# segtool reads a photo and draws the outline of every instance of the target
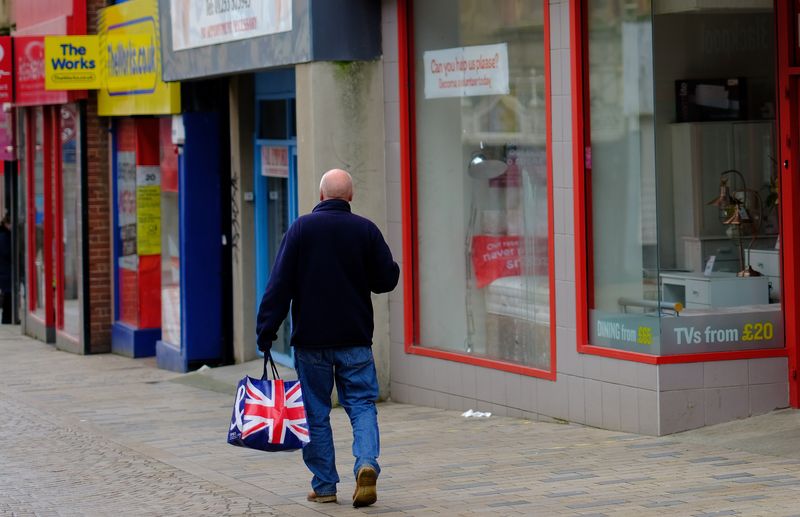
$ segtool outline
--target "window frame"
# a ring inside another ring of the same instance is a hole
[[[736,351],[699,353],[659,356],[592,345],[589,340],[589,321],[590,301],[593,296],[592,263],[589,259],[592,250],[591,213],[591,169],[585,166],[591,153],[590,100],[588,65],[588,0],[578,0],[570,4],[570,31],[573,157],[573,198],[575,247],[576,319],[577,351],[581,353],[654,365],[780,357],[788,357],[790,336],[787,332],[784,337],[784,347],[779,349],[744,350]],[[781,308],[785,322],[787,311],[786,302],[782,301]],[[786,241],[785,232],[781,232],[781,240]]]
[[[554,381],[557,376],[557,336],[556,301],[554,209],[553,205],[552,112],[550,6],[548,0],[542,0],[544,21],[545,105],[547,165],[549,292],[550,312],[550,368],[546,370],[501,360],[473,356],[465,353],[427,346],[419,342],[420,305],[419,300],[419,269],[417,240],[418,232],[416,168],[415,74],[413,64],[413,51],[412,0],[397,0],[397,13],[399,85],[401,185],[402,197],[402,248],[404,336],[404,349],[406,354],[424,356]]]

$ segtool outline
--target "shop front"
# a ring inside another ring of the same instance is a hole
[[[133,0],[103,9],[100,37],[101,48],[108,53],[107,88],[100,93],[100,113],[114,118],[113,150],[115,263],[115,319],[112,345],[116,353],[137,357],[156,355],[158,367],[184,372],[206,364],[218,364],[225,361],[225,315],[227,308],[223,267],[227,236],[223,230],[223,188],[225,169],[220,165],[226,146],[222,137],[226,123],[213,105],[219,102],[218,93],[211,84],[185,85],[163,82],[158,11],[156,0]],[[181,110],[181,97],[185,98],[186,109]]]
[[[21,305],[24,332],[47,342],[54,342],[61,348],[82,353],[91,350],[86,309],[89,299],[87,246],[89,234],[84,209],[87,193],[85,152],[86,92],[51,91],[45,89],[44,64],[44,35],[86,34],[86,5],[82,0],[53,2],[53,10],[45,13],[30,4],[15,4],[17,27],[14,33],[15,95],[14,103],[17,108],[16,147],[21,181],[17,193],[18,201],[17,218],[25,221],[25,263],[19,268],[24,278]]]
[[[794,155],[796,138],[790,101],[775,96],[792,85],[793,57],[782,54],[797,47],[796,12],[777,2],[722,2],[712,10],[679,2],[507,1],[493,3],[407,1],[383,7],[389,30],[397,26],[398,62],[385,58],[385,76],[398,69],[400,134],[386,149],[400,145],[401,190],[387,193],[402,207],[404,286],[392,301],[404,307],[402,334],[393,326],[392,340],[406,352],[392,356],[392,398],[456,409],[482,407],[501,414],[570,420],[599,427],[650,434],[667,434],[786,407],[797,403],[794,253],[797,245],[792,212]]]
[[[340,146],[324,160],[316,161],[316,135],[323,135],[327,145],[357,131],[343,132],[333,130],[334,119],[325,117],[324,110],[343,102],[341,92],[320,85],[335,70],[344,71],[352,61],[374,59],[379,56],[380,26],[379,8],[373,3],[352,1],[282,0],[233,4],[225,8],[190,9],[187,3],[173,0],[160,0],[161,25],[165,80],[207,80],[210,76],[227,78],[230,130],[229,139],[231,152],[228,205],[230,210],[229,266],[233,285],[231,310],[234,360],[239,363],[258,357],[254,333],[257,308],[283,235],[298,213],[309,210],[318,198],[318,181],[324,167],[334,168],[351,150]],[[290,325],[285,324],[273,349],[277,360],[291,366]],[[319,61],[338,61],[338,67],[332,66],[323,73],[314,68]],[[305,131],[305,146],[303,150],[301,131]],[[303,170],[303,161],[312,165]]]
[[[10,236],[10,268],[8,284],[3,287],[4,292],[2,312],[3,323],[19,323],[18,300],[20,284],[18,276],[18,264],[25,260],[20,255],[17,237],[21,231],[18,227],[22,224],[19,218],[18,200],[19,176],[15,145],[15,114],[13,108],[13,81],[14,71],[12,37],[4,36],[0,38],[0,159],[3,163],[1,170],[3,180],[0,184],[2,191],[0,198],[0,213],[9,217],[10,227],[15,229]]]
[[[161,80],[156,7],[154,2],[136,0],[104,8],[101,14],[100,49],[107,54],[106,87],[99,91],[99,115],[112,117],[112,148],[111,161],[113,194],[114,302],[114,322],[112,328],[112,352],[135,357],[155,355],[157,341],[162,338],[162,311],[167,312],[168,329],[179,328],[179,298],[172,294],[172,277],[178,254],[170,255],[169,250],[177,247],[177,239],[167,245],[167,302],[162,305],[162,229],[163,225],[162,197],[166,198],[169,212],[171,199],[177,190],[177,156],[171,142],[171,115],[180,111],[180,85],[166,85]],[[126,59],[127,55],[142,56],[141,61]]]
[[[690,9],[668,2],[642,2],[635,8],[623,8],[621,1],[603,7],[587,1],[580,8],[579,33],[582,46],[575,54],[583,80],[577,87],[575,161],[576,298],[578,347],[581,352],[658,365],[673,365],[670,370],[685,373],[703,365],[701,390],[692,381],[660,386],[662,432],[670,432],[756,414],[789,404],[789,392],[798,390],[786,357],[796,348],[798,337],[788,322],[795,318],[797,302],[790,271],[794,268],[785,250],[795,248],[798,236],[791,231],[792,161],[778,143],[794,139],[778,121],[790,115],[776,95],[783,51],[798,45],[777,28],[783,19],[770,2],[730,2],[725,9]]]

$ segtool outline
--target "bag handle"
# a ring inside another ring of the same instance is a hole
[[[281,379],[274,361],[271,355],[271,351],[264,354],[264,364],[263,369],[262,380],[268,380],[268,371],[267,366],[269,362],[274,380]]]

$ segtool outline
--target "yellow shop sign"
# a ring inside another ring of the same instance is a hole
[[[48,36],[44,38],[45,44],[45,90],[75,90],[98,89],[102,87],[102,67],[99,57],[98,36]]]
[[[98,96],[99,114],[105,116],[148,115],[172,114],[180,112],[180,83],[166,83],[162,80],[160,38],[157,0],[131,0],[102,9],[100,15],[100,52],[105,68],[105,83]]]
[[[159,70],[156,62],[157,50],[156,44],[152,36],[147,34],[113,35],[109,34],[106,40],[107,79],[106,86],[110,95],[145,95],[154,93],[161,78],[156,74]]]

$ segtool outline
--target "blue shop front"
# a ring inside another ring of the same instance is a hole
[[[242,2],[222,11],[192,9],[188,5],[166,0],[158,0],[163,22],[160,26],[163,47],[164,79],[168,81],[184,81],[184,87],[220,77],[227,81],[230,116],[230,188],[228,196],[231,230],[232,311],[231,315],[233,359],[238,362],[254,359],[258,354],[255,341],[255,320],[258,304],[268,282],[271,268],[284,233],[298,214],[298,160],[304,157],[296,113],[312,101],[296,87],[297,65],[321,61],[340,62],[375,59],[380,56],[380,3],[357,0],[277,0],[273,2]],[[282,328],[272,350],[277,361],[291,367],[293,360],[289,339],[291,328],[288,322]],[[307,132],[314,121],[305,120]]]
[[[183,84],[162,82],[157,4],[155,0],[131,0],[102,10],[101,46],[109,61],[107,88],[99,93],[99,114],[112,117],[112,161],[114,220],[114,321],[112,335],[112,351],[131,357],[156,356],[158,367],[176,371],[187,371],[205,364],[225,363],[224,311],[230,308],[223,295],[225,250],[221,188],[224,172],[222,157],[227,136],[219,112],[198,109],[195,102],[184,111],[181,104]],[[125,55],[151,56],[135,66],[118,57]]]

